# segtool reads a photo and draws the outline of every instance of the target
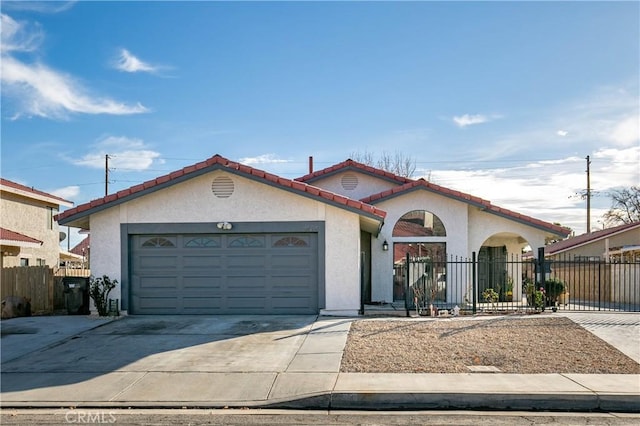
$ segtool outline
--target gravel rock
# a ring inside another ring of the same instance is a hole
[[[341,372],[388,373],[467,373],[471,371],[470,367],[494,367],[503,373],[535,374],[558,373],[593,374],[640,374],[640,365],[601,339],[564,317],[546,317],[542,315],[500,316],[479,318],[423,319],[366,319],[352,322],[341,366]]]

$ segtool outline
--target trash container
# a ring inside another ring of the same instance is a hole
[[[65,298],[65,306],[69,315],[87,315],[90,313],[89,306],[89,278],[81,277],[63,277],[64,292]]]

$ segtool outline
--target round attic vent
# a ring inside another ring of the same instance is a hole
[[[358,179],[356,175],[350,174],[346,174],[342,177],[341,181],[342,187],[346,190],[351,190],[355,189],[358,185]]]
[[[212,185],[212,191],[215,196],[219,198],[229,198],[233,194],[234,190],[234,184],[231,178],[224,176],[219,176],[213,180]]]

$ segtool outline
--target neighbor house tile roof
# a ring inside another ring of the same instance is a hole
[[[413,181],[412,179],[400,176],[390,172],[348,159],[342,162],[324,169],[316,171],[295,179],[296,181],[305,182],[311,182],[333,174],[350,170],[361,172],[387,180],[394,181],[402,184]]]
[[[593,242],[604,239],[619,233],[628,231],[636,228],[640,229],[640,221],[609,228],[569,238],[549,245],[545,247],[545,254],[555,254]]]
[[[566,236],[570,234],[570,229],[544,221],[503,208],[493,205],[490,201],[455,190],[449,189],[422,179],[419,179],[370,196],[360,200],[368,204],[374,204],[381,201],[419,189],[423,189],[476,206],[486,212],[498,215],[504,217],[541,229],[560,235]]]
[[[78,255],[82,256],[88,253],[88,249],[90,246],[90,235],[88,235],[88,236],[70,250],[69,252]]]
[[[66,205],[70,206],[73,205],[73,202],[66,200],[62,198],[37,189],[16,183],[0,177],[0,186],[4,187],[11,192],[18,193],[27,196],[32,196],[35,198],[41,199],[43,198],[48,199],[53,202],[58,202],[58,205]]]
[[[3,242],[7,242],[28,243],[42,245],[43,242],[34,238],[25,235],[5,228],[0,228],[0,238]]]
[[[216,155],[206,160],[120,191],[78,206],[60,213],[56,217],[59,223],[65,224],[77,218],[89,215],[93,212],[101,210],[167,186],[216,169],[222,169],[265,183],[306,196],[359,212],[361,214],[374,217],[380,220],[385,218],[386,212],[365,203],[301,182],[288,179],[239,163],[231,161],[219,155]]]

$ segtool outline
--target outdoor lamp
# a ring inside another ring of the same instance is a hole
[[[388,251],[389,247],[389,246],[386,240],[385,240],[382,245],[383,252],[384,251]]]

